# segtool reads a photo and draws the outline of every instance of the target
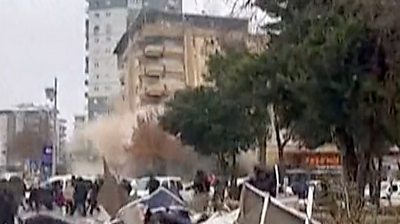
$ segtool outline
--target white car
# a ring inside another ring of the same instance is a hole
[[[58,175],[50,177],[49,179],[41,183],[40,186],[42,188],[51,188],[51,187],[53,184],[58,182],[62,187],[62,190],[65,190],[67,183],[71,183],[73,174],[68,174],[66,175]],[[92,182],[92,183],[96,180],[96,176],[80,176],[83,180],[87,180]]]
[[[136,195],[140,198],[144,197],[149,195],[149,189],[147,189],[147,186],[150,179],[150,177],[141,177],[143,178],[136,179],[131,181],[132,191],[130,192],[130,196]],[[176,187],[180,190],[184,190],[183,189],[182,179],[180,177],[166,176],[155,176],[157,177],[153,177],[158,181],[159,181],[160,185],[168,189],[172,187]]]

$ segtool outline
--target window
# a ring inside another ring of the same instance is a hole
[[[94,15],[97,19],[98,17],[99,19],[100,15],[99,13],[95,13]]]
[[[99,43],[100,42],[99,38],[95,38],[95,43]]]
[[[106,12],[106,16],[109,17],[111,16],[111,12]]]
[[[100,31],[100,27],[97,25],[95,25],[93,29],[93,31],[94,35],[98,35]]]
[[[391,188],[391,192],[397,192],[398,190],[398,186],[396,185],[392,185]]]
[[[98,68],[99,67],[99,63],[97,62],[95,62],[94,65],[94,67]]]
[[[99,79],[100,77],[101,76],[97,74],[96,77],[96,79]]]
[[[108,37],[106,38],[108,42],[111,42],[111,37]]]
[[[112,88],[109,86],[105,86],[105,90],[108,91]]]
[[[112,32],[112,28],[111,24],[107,24],[106,27],[106,33],[109,34]]]
[[[94,89],[94,91],[99,91],[99,87],[97,86],[95,86]]]

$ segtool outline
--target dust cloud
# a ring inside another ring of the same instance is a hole
[[[74,137],[79,140],[80,144],[75,144],[75,148],[85,142],[89,142],[85,148],[79,150],[92,150],[98,153],[98,158],[105,157],[112,171],[118,175],[128,177],[135,177],[152,173],[162,175],[177,175],[187,177],[192,176],[196,169],[203,169],[211,171],[215,163],[213,159],[208,157],[200,156],[190,147],[182,145],[180,141],[176,137],[169,134],[157,125],[157,119],[163,112],[163,108],[144,108],[134,114],[129,112],[121,114],[113,114],[89,123]],[[72,148],[70,153],[75,153]]]
[[[158,118],[165,110],[161,107],[144,107],[133,114],[129,112],[113,114],[88,123],[83,129],[77,132],[70,146],[70,151],[80,163],[81,165],[75,165],[75,172],[83,172],[82,169],[87,172],[91,166],[98,168],[101,167],[103,157],[106,159],[112,171],[118,175],[128,177],[134,177],[151,174],[166,175],[175,175],[185,177],[192,177],[196,170],[200,169],[210,172],[217,173],[217,163],[215,158],[200,155],[194,151],[193,147],[183,145],[179,139],[166,132],[157,124]],[[257,162],[256,152],[250,151],[246,153],[241,153],[238,157],[239,168],[242,175],[251,172],[252,168]],[[101,170],[94,173],[101,173]],[[94,155],[96,159],[91,159]]]

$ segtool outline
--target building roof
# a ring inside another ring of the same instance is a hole
[[[152,23],[159,21],[184,22],[186,26],[187,25],[203,28],[212,28],[220,30],[241,30],[247,33],[248,29],[248,19],[227,17],[215,16],[211,16],[191,14],[181,14],[165,12],[151,9],[142,9],[136,18],[134,22],[132,22],[127,31],[123,35],[117,45],[114,51],[114,54],[121,55],[124,53],[129,44],[129,39],[131,39],[138,31],[142,29],[145,24]]]
[[[113,8],[127,8],[128,4],[127,0],[87,0],[89,4],[89,9],[90,11],[95,10],[101,10]]]

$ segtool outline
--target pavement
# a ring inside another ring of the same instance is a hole
[[[104,222],[100,221],[99,217],[96,215],[92,217],[88,216],[89,217],[81,217],[78,213],[73,216],[63,215],[62,211],[58,209],[54,209],[53,211],[43,210],[38,213],[34,212],[20,212],[19,217],[22,221],[32,218],[39,215],[43,215],[46,216],[66,222],[73,224],[95,224],[102,223]]]

